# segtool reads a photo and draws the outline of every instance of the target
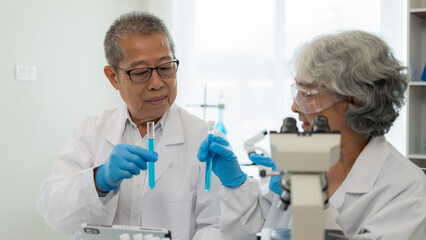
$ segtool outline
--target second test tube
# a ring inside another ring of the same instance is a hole
[[[210,191],[211,174],[212,168],[212,160],[210,157],[206,162],[206,166],[205,185],[205,191]],[[214,135],[214,131],[215,121],[209,121],[208,124],[208,147],[212,143]]]
[[[154,151],[154,143],[155,139],[154,128],[154,122],[148,122],[147,125],[148,144],[148,150],[150,151]],[[154,162],[148,162],[148,172],[149,182],[149,186],[152,190],[155,186],[155,167]]]

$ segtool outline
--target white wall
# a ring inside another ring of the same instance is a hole
[[[66,144],[75,123],[86,115],[100,113],[103,109],[118,106],[122,101],[103,74],[103,67],[106,63],[103,51],[103,38],[111,22],[122,13],[134,10],[143,10],[148,8],[149,0],[75,0],[71,1],[59,0],[0,0],[0,145],[0,204],[1,208],[0,219],[0,239],[69,239],[69,236],[54,232],[37,213],[35,209],[36,197],[42,178],[50,173],[55,156]],[[38,74],[36,82],[22,82],[15,80],[14,68],[15,64],[37,66]]]

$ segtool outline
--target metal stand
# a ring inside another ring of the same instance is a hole
[[[221,103],[216,105],[207,104],[207,99],[206,101],[207,95],[207,85],[205,82],[204,87],[204,99],[203,104],[187,104],[188,107],[199,107],[203,108],[203,120],[206,120],[206,109],[209,108],[214,108],[223,109],[225,108],[225,104]]]

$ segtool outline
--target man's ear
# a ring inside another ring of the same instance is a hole
[[[104,68],[104,73],[109,80],[112,86],[117,90],[119,89],[118,82],[118,78],[116,74],[116,72],[113,66],[109,65],[106,65]]]

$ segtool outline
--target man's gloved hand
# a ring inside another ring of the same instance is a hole
[[[198,152],[198,159],[202,162],[206,162],[210,157],[212,160],[212,169],[215,174],[220,180],[224,186],[235,188],[239,186],[244,183],[247,178],[247,174],[242,171],[239,164],[236,156],[231,149],[228,142],[223,138],[219,136],[214,136],[209,146],[208,138],[205,139],[201,145]]]
[[[277,170],[277,168],[275,164],[272,160],[271,158],[262,155],[256,154],[252,154],[249,156],[250,160],[259,165],[267,167],[271,167],[273,171]],[[272,176],[270,180],[269,186],[270,190],[279,195],[281,195],[282,191],[282,189],[280,185],[281,176]]]
[[[134,175],[139,175],[141,170],[147,170],[147,162],[156,162],[158,158],[158,154],[156,152],[152,152],[137,146],[125,144],[117,144],[111,153],[109,160],[98,168],[96,178],[96,183],[98,187],[102,190],[106,191],[110,191],[115,189],[119,186],[123,179],[130,179]]]

